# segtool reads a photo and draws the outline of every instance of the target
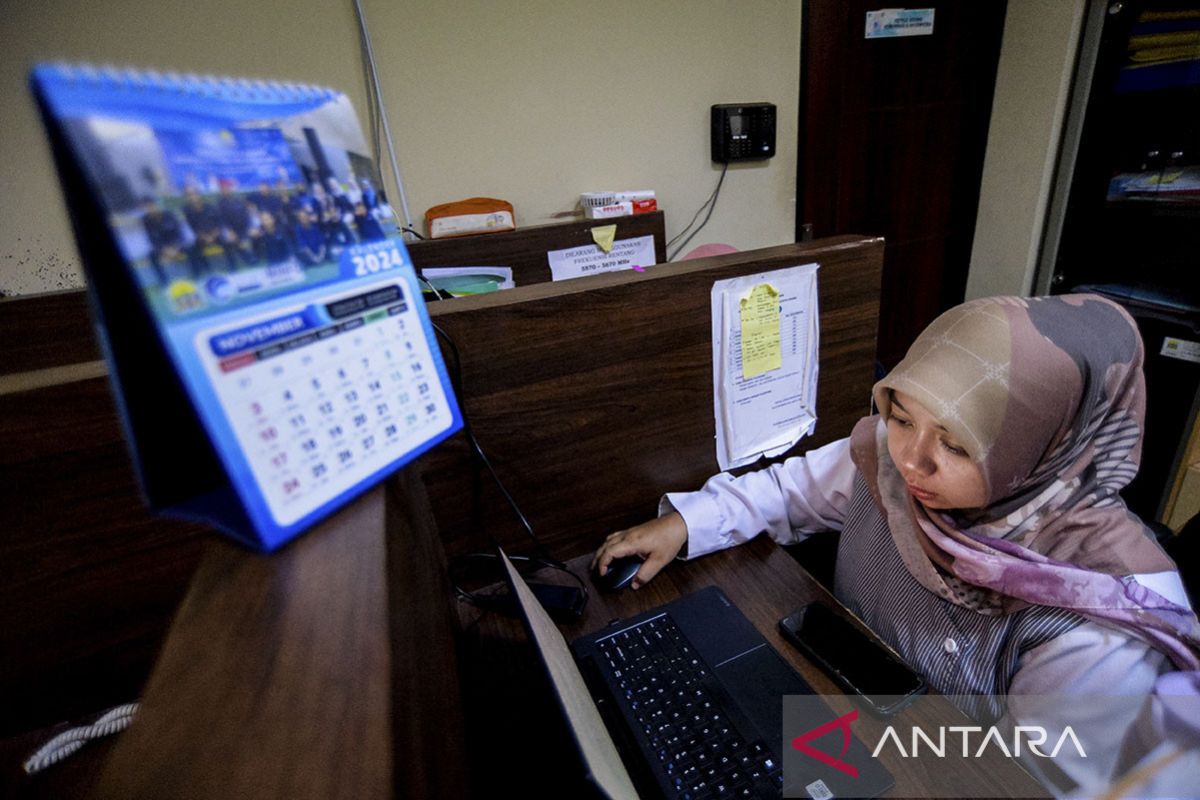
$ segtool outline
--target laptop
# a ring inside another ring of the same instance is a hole
[[[893,779],[857,738],[851,740],[848,756],[864,766],[855,780],[815,760],[804,774],[788,774],[786,788],[782,768],[782,697],[814,693],[811,687],[792,669],[720,589],[711,586],[573,641],[570,646],[506,556],[501,552],[511,590],[542,661],[579,752],[587,780],[607,798],[661,797],[688,800],[729,797],[778,798],[784,793],[795,798],[875,797],[892,787]]]

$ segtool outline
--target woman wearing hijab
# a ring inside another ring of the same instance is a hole
[[[860,420],[849,438],[741,477],[717,474],[698,492],[667,494],[657,520],[610,536],[593,561],[602,574],[613,558],[638,554],[645,560],[632,585],[643,585],[676,555],[692,558],[748,540],[764,530],[779,543],[794,543],[819,530],[841,530],[835,572],[835,595],[942,693],[966,697],[964,711],[988,725],[1006,714],[1006,695],[1149,695],[1159,675],[1173,668],[1198,670],[1198,627],[1175,566],[1117,494],[1137,472],[1145,407],[1141,341],[1132,320],[1119,306],[1092,294],[1035,299],[991,298],[966,303],[943,314],[918,337],[901,363],[873,388],[879,415]],[[1067,767],[1077,784],[1097,786],[1113,780],[1122,736],[1114,735],[1109,750]],[[1128,726],[1131,720],[1104,719],[1105,703],[1094,710],[1098,724]]]

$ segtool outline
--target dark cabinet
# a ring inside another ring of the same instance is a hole
[[[1122,303],[1134,315],[1145,342],[1148,409],[1141,472],[1124,493],[1127,503],[1146,520],[1160,520],[1193,423],[1200,375],[1200,0],[1148,0],[1125,2],[1112,0],[1090,3],[1080,59],[1080,68],[1064,141],[1064,152],[1038,283],[1043,292],[1098,291]]]

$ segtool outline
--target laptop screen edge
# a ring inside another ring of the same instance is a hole
[[[556,697],[589,775],[600,791],[613,800],[638,797],[632,780],[603,721],[565,639],[501,548],[500,556],[525,623],[548,674]]]

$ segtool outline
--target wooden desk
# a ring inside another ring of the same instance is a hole
[[[211,543],[174,621],[132,727],[119,737],[92,796],[107,798],[331,798],[460,797],[465,794],[458,680],[449,584],[424,491],[412,472],[402,472],[272,556],[257,554],[224,540]]]
[[[579,766],[536,654],[519,622],[453,600],[439,538],[420,478],[408,470],[276,554],[263,557],[222,541],[210,546],[170,632],[133,726],[116,739],[90,798],[259,798],[560,797],[577,797]],[[570,639],[711,584],[720,587],[819,694],[838,694],[834,684],[780,639],[775,621],[804,603],[830,595],[785,552],[763,536],[743,546],[670,567],[644,588],[605,596],[594,589],[584,618],[562,630]],[[997,796],[1042,796],[1035,782],[1018,767],[989,753],[969,766],[998,787]],[[931,762],[899,759],[889,752],[884,759],[904,796],[921,796]],[[883,732],[879,721],[860,718],[855,731],[875,739]],[[586,575],[588,554],[571,562],[578,574]],[[844,714],[851,706],[833,702],[834,710]]]
[[[485,612],[460,600],[458,609],[461,629],[468,751],[471,755],[472,796],[568,797],[580,786],[578,761],[540,662],[519,621]],[[791,556],[763,535],[747,544],[689,562],[674,562],[642,589],[603,594],[589,583],[590,600],[583,619],[560,628],[568,641],[606,626],[611,620],[630,617],[712,584],[720,588],[820,695],[841,695],[841,689],[778,634],[776,622],[802,605],[817,600],[836,603],[828,591],[799,566]],[[979,779],[994,782],[998,797],[1045,797],[1045,792],[1026,771],[992,751],[971,764]],[[902,759],[889,749],[882,759],[897,781],[891,796],[919,797],[930,783],[930,760]],[[855,724],[856,732],[877,742],[887,723],[863,716]],[[586,575],[590,556],[582,556],[569,563],[579,576]],[[836,713],[849,712],[851,704],[833,700]],[[934,723],[919,713],[914,719]],[[963,715],[962,724],[973,724]]]

